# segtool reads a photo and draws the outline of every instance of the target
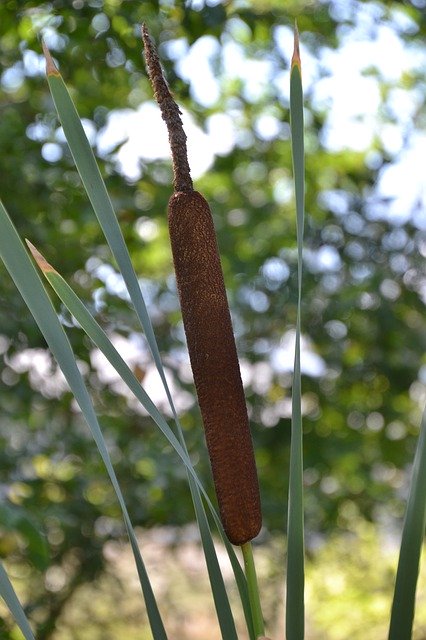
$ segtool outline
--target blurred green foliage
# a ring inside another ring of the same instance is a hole
[[[241,82],[226,76],[220,46],[211,63],[221,91],[217,101],[207,108],[195,99],[167,45],[181,38],[190,46],[210,34],[220,45],[234,38],[252,60],[270,59],[278,73],[288,70],[288,60],[274,44],[274,28],[297,21],[304,45],[315,58],[322,47],[337,48],[339,31],[353,29],[358,7],[378,6],[371,2],[353,2],[344,16],[338,2],[248,1],[206,2],[95,0],[37,2],[8,0],[0,6],[0,61],[3,74],[0,89],[0,158],[1,196],[22,236],[30,238],[82,297],[108,331],[127,337],[137,331],[136,319],[126,300],[112,292],[90,264],[112,265],[110,255],[64,142],[58,136],[58,126],[40,60],[38,72],[27,61],[41,54],[40,33],[50,36],[49,44],[79,111],[99,132],[113,109],[133,108],[153,98],[142,59],[138,25],[145,20],[160,48],[163,64],[174,94],[202,128],[211,114],[237,111],[241,142],[219,157],[195,186],[211,201],[241,358],[248,376],[246,389],[262,491],[265,533],[284,529],[289,447],[291,376],[272,367],[270,358],[294,326],[296,305],[295,222],[292,198],[276,198],[277,191],[288,189],[291,173],[287,102],[274,82],[254,100],[245,94]],[[303,331],[325,364],[322,377],[303,376],[307,530],[321,535],[336,527],[349,532],[360,517],[399,527],[424,397],[424,381],[418,374],[425,361],[426,334],[424,318],[424,230],[410,221],[400,228],[372,214],[367,200],[381,168],[392,161],[377,135],[373,149],[380,161],[372,165],[363,153],[348,150],[331,153],[322,142],[326,112],[311,103],[309,92],[306,99],[307,142],[306,247],[311,256],[325,246],[333,248],[341,260],[338,271],[322,271],[307,259],[304,277]],[[17,366],[17,356],[26,352],[33,361],[46,346],[7,273],[0,264],[0,352],[2,356],[0,434],[0,555],[23,565],[32,598],[27,608],[40,640],[48,639],[75,589],[103,573],[105,562],[102,552],[105,541],[123,536],[123,525],[97,453],[70,395],[42,384],[28,366]],[[64,311],[58,308],[77,356],[90,381],[93,395],[134,523],[144,526],[186,523],[194,519],[184,471],[149,419],[132,409],[123,395],[99,374],[90,357],[90,346]],[[182,372],[183,334],[175,293],[166,225],[167,202],[172,189],[170,163],[163,161],[143,161],[141,179],[131,182],[118,173],[113,151],[99,161],[151,311],[163,358],[178,390],[193,394],[192,384]],[[426,23],[420,2],[381,2],[383,23],[400,10],[417,28],[399,35],[408,45],[424,42]],[[194,404],[181,418],[198,471],[211,485],[198,410]],[[267,140],[258,133],[255,122],[266,113],[283,123],[274,139]],[[64,568],[66,579],[60,589],[50,589],[45,571],[51,565]],[[156,222],[158,232],[152,240],[142,240],[136,229],[141,216]],[[382,119],[391,122],[386,100],[391,87],[379,77]],[[44,143],[61,144],[62,156],[53,163],[42,157]],[[405,77],[403,89],[424,87],[424,76]],[[330,191],[342,198],[344,213],[339,215],[326,196]],[[57,379],[55,364],[48,361],[45,378]],[[143,381],[146,362],[137,370]]]
[[[392,597],[394,568],[397,561],[397,548],[385,532],[379,534],[372,523],[359,522],[353,532],[333,532],[308,555],[306,566],[306,640],[348,640],[381,640],[387,637],[388,615]],[[166,626],[170,636],[182,640],[215,640],[219,637],[209,581],[204,567],[202,547],[194,540],[193,528],[159,527],[142,533],[147,568],[154,569],[158,595],[162,604]],[[133,559],[129,546],[109,541],[105,548],[106,564],[104,572],[94,584],[81,583],[75,590],[62,614],[52,638],[56,640],[96,640],[124,638],[131,640],[151,638],[147,617],[140,604],[140,587],[134,579]],[[271,537],[269,544],[256,548],[256,561],[264,612],[271,638],[284,638],[284,605],[282,597],[282,557],[285,541],[281,535]],[[412,640],[426,640],[426,609],[422,606],[426,593],[426,576],[421,573],[417,593],[418,607]],[[229,569],[223,562],[223,572],[235,613],[239,637],[245,638],[245,625],[237,594],[232,588],[233,578]],[[59,588],[66,576],[61,566],[53,565],[46,576],[51,588]],[[13,581],[26,597],[25,575],[20,566],[10,564],[10,571],[16,574]],[[219,545],[219,555],[224,548]]]

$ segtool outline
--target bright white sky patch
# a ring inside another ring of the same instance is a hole
[[[279,120],[275,117],[269,114],[262,114],[255,120],[254,127],[256,132],[258,136],[265,140],[272,140],[277,137],[280,131],[281,126]]]
[[[230,154],[236,143],[236,130],[231,117],[226,114],[214,114],[207,119],[207,134],[209,139],[208,142],[212,149],[213,153],[220,156]]]
[[[114,333],[109,335],[110,340],[127,364],[133,371],[137,368],[142,375],[142,384],[143,388],[150,398],[159,409],[168,416],[172,414],[167,397],[159,375],[153,363],[144,339],[140,335],[130,334],[129,338]],[[147,412],[129,389],[115,369],[98,348],[93,348],[90,353],[91,366],[96,370],[100,381],[111,388],[114,392],[127,398],[130,408],[146,416]],[[165,374],[176,408],[179,413],[187,411],[195,401],[193,395],[177,387],[173,376],[165,369]]]
[[[336,271],[340,269],[342,265],[338,251],[333,245],[323,245],[315,251],[306,249],[304,253],[304,258],[311,272],[327,272]]]
[[[13,355],[6,364],[14,371],[18,373],[28,372],[31,387],[48,398],[58,398],[62,396],[64,392],[68,391],[69,387],[63,375],[61,370],[47,350],[34,348],[35,349],[26,349]],[[84,368],[83,363],[78,362],[80,370]]]
[[[294,365],[295,343],[295,331],[291,330],[285,333],[278,348],[272,350],[271,355],[271,364],[274,371],[278,373],[289,373],[293,371]],[[326,369],[324,360],[317,354],[313,351],[311,341],[305,336],[301,336],[301,373],[313,377],[318,377],[324,374]]]
[[[377,196],[384,198],[391,198],[390,202],[386,202],[380,216],[390,220],[397,224],[402,224],[408,221],[412,215],[413,210],[417,209],[418,215],[414,214],[414,222],[422,229],[426,228],[425,212],[426,208],[426,181],[420,177],[424,174],[426,142],[426,133],[418,133],[413,135],[410,145],[402,151],[398,159],[393,163],[385,166],[379,173],[377,188]],[[403,178],[403,184],[400,183]]]
[[[177,71],[180,76],[190,84],[192,97],[203,106],[208,107],[213,106],[218,100],[220,95],[219,86],[212,72],[210,61],[213,56],[217,55],[220,49],[218,41],[213,36],[203,36],[194,43],[186,55],[181,58],[177,63]]]
[[[115,156],[119,171],[132,181],[138,180],[141,176],[141,161],[151,161],[170,158],[170,149],[166,126],[163,120],[158,106],[152,102],[147,102],[140,106],[137,111],[129,109],[112,111],[108,118],[107,124],[99,134],[97,142],[98,153],[102,157],[111,152],[116,146],[121,145]],[[212,163],[214,156],[214,148],[209,138],[194,122],[192,116],[182,109],[182,120],[188,139],[188,155],[192,175],[194,179],[205,173]]]
[[[375,68],[381,79],[388,83],[398,83],[404,72],[426,66],[426,52],[418,49],[407,47],[396,33],[387,25],[374,26],[375,38],[371,39],[371,32],[360,29],[349,31],[341,40],[341,45],[338,50],[323,49],[320,56],[320,65],[329,71],[329,75],[318,80],[313,87],[312,104],[315,109],[327,109],[327,115],[322,141],[326,147],[333,151],[337,151],[347,148],[362,151],[368,149],[378,132],[379,124],[379,110],[381,102],[380,89],[377,79],[368,73]],[[399,125],[405,124],[411,118],[420,97],[413,91],[413,101],[408,97],[406,92],[395,87],[391,100],[391,107]],[[389,137],[389,130],[383,129],[383,133],[387,138],[386,142],[399,152],[400,144],[395,144],[395,132],[391,141]]]
[[[274,68],[271,60],[265,59],[260,60],[246,57],[242,46],[233,41],[229,41],[224,44],[222,51],[222,59],[226,75],[231,78],[237,78],[241,80],[243,84],[242,94],[245,99],[250,102],[256,102],[265,92],[274,75]]]

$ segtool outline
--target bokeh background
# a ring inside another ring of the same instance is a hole
[[[306,106],[306,214],[302,328],[309,639],[384,638],[404,506],[426,392],[426,184],[424,174],[426,143],[426,1],[335,0],[142,0],[85,0],[38,2],[8,0],[0,4],[0,195],[22,236],[30,239],[78,292],[167,416],[169,409],[122,282],[76,172],[53,107],[45,77],[40,37],[45,39],[69,87],[101,167],[147,303],[197,472],[211,489],[210,471],[191,376],[172,269],[165,210],[173,185],[166,130],[153,99],[143,60],[139,25],[145,20],[157,44],[170,87],[182,108],[193,176],[213,211],[241,363],[262,492],[264,526],[257,546],[270,633],[281,633],[287,485],[296,294],[295,220],[289,133],[289,75],[294,19],[299,25]],[[23,599],[39,639],[150,638],[128,558],[123,522],[96,448],[53,359],[7,272],[0,264],[0,552]],[[205,571],[192,524],[194,516],[184,470],[168,445],[63,308],[57,307],[90,388],[134,523],[138,526],[174,637],[218,639],[209,595],[194,610]],[[420,595],[415,638],[426,638],[426,590]],[[1,608],[0,635],[7,640],[18,637],[6,612]]]

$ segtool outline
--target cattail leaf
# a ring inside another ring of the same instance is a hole
[[[409,496],[406,509],[393,601],[389,634],[389,640],[411,640],[415,608],[415,599],[421,553],[424,540],[426,521],[426,408],[423,413],[420,434],[414,460]]]
[[[154,403],[143,388],[135,375],[117,351],[106,334],[86,307],[60,274],[45,259],[32,243],[26,240],[28,245],[37,264],[60,299],[68,310],[72,314],[88,337],[96,345],[149,414],[153,419],[195,479],[199,481],[194,471],[188,455],[184,450],[175,435]]]
[[[24,636],[25,640],[36,640],[27,618],[5,569],[2,563],[0,561],[0,594],[13,616],[19,628]]]
[[[255,640],[255,634],[253,625],[252,608],[249,595],[247,580],[243,570],[237,557],[235,551],[224,530],[220,519],[209,498],[204,496],[205,501],[208,506],[214,520],[219,533],[227,551],[233,571],[243,608],[244,615],[250,640]]]
[[[200,495],[195,486],[192,478],[189,478],[192,496],[197,516],[197,521],[203,545],[206,561],[215,607],[223,640],[238,640],[235,624],[231,609],[222,574],[213,542],[209,525],[202,503]]]
[[[126,245],[114,210],[91,147],[74,104],[61,75],[54,64],[47,47],[43,46],[47,63],[46,68],[49,87],[64,133],[77,169],[88,197],[91,203],[112,253],[119,267],[137,315],[146,336],[148,344],[161,379],[174,415],[177,415],[166,379],[157,343],[137,277],[134,271]]]
[[[248,542],[241,547],[243,555],[245,570],[246,575],[252,614],[253,624],[255,632],[256,638],[263,636],[265,632],[263,616],[261,606],[257,579],[252,546],[251,542]]]
[[[119,484],[94,410],[88,392],[76,363],[71,346],[51,302],[16,230],[4,207],[0,201],[0,256],[40,329],[51,351],[59,365],[69,385],[90,429],[109,476],[121,509],[131,545],[150,622],[155,638],[167,640],[166,634],[147,573],[140,552],[135,534]]]
[[[298,30],[295,26],[294,49],[291,67],[290,80],[290,112],[291,142],[295,191],[298,259],[298,295],[295,352],[292,397],[292,417],[289,484],[288,519],[287,581],[286,592],[286,626],[287,640],[303,640],[304,636],[304,543],[303,470],[301,390],[300,345],[301,323],[302,267],[304,213],[304,141],[303,96]]]

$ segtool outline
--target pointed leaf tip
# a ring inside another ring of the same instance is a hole
[[[59,76],[60,74],[53,60],[49,50],[47,46],[43,40],[42,41],[42,45],[43,51],[46,61],[46,71],[47,75],[54,75]]]
[[[291,69],[293,70],[294,67],[297,66],[301,72],[301,63],[299,43],[299,34],[296,20],[295,22],[294,31],[294,47],[293,54],[291,62]]]
[[[47,271],[55,272],[55,270],[45,259],[42,255],[28,239],[25,239],[25,241],[30,250],[32,254],[34,259],[43,273],[49,272]]]

